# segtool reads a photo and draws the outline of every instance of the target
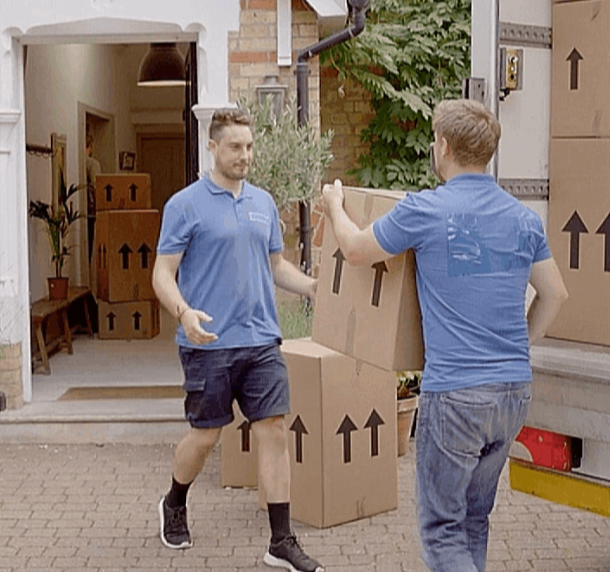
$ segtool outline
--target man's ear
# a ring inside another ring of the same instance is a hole
[[[210,139],[207,146],[209,151],[213,152],[216,148],[217,144],[213,139]]]
[[[441,141],[440,149],[442,157],[447,157],[450,153],[451,150],[448,142],[446,138],[442,136]]]

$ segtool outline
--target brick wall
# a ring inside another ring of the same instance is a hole
[[[229,36],[230,98],[235,102],[242,96],[253,96],[256,86],[265,82],[265,76],[278,76],[280,84],[288,85],[288,94],[296,94],[296,62],[298,51],[319,41],[319,27],[316,13],[302,0],[292,0],[292,67],[281,67],[277,66],[277,27],[276,0],[241,0],[240,29]],[[335,158],[323,182],[331,182],[340,177],[347,185],[357,185],[355,178],[345,173],[356,166],[359,155],[367,151],[368,147],[360,142],[360,133],[373,116],[367,92],[352,82],[339,82],[336,71],[330,68],[320,69],[318,57],[308,60],[309,70],[309,118],[322,133],[332,128],[335,133],[332,149]],[[299,235],[298,209],[281,213],[286,226],[285,243],[285,257],[297,265],[301,257],[298,249]],[[318,270],[323,232],[322,210],[319,201],[312,205],[312,268],[315,276]]]
[[[0,391],[6,396],[6,405],[8,409],[20,409],[23,405],[23,385],[21,344],[15,344],[11,345],[0,345]]]
[[[348,171],[357,167],[359,155],[368,153],[369,145],[360,141],[361,132],[375,115],[370,104],[370,94],[362,87],[352,81],[339,82],[338,73],[334,68],[324,67],[321,71],[321,129],[323,133],[331,129],[335,132],[332,148],[334,159],[333,163],[327,172],[326,182],[331,182],[339,178],[346,184],[352,186],[359,186],[354,176],[347,175]]]
[[[369,145],[360,141],[361,132],[375,115],[370,104],[370,94],[363,88],[352,81],[339,82],[337,70],[329,67],[323,67],[320,74],[320,87],[321,133],[332,129],[334,133],[332,148],[334,159],[326,174],[323,183],[331,183],[338,178],[347,186],[360,186],[354,175],[347,175],[348,171],[357,167],[359,155],[368,153]],[[312,248],[313,268],[317,270],[323,238],[324,226],[323,210],[319,200],[312,207],[312,221],[313,233]]]
[[[287,85],[289,94],[296,94],[296,60],[299,50],[319,41],[319,28],[317,14],[301,0],[292,0],[292,65],[279,67],[277,63],[277,9],[276,0],[241,0],[240,30],[229,34],[229,68],[230,99],[235,102],[242,96],[252,96],[257,85],[264,83],[266,76],[278,76],[280,84]],[[318,58],[309,60],[309,104],[310,120],[319,123],[320,80]]]
[[[277,63],[277,7],[276,0],[241,0],[240,30],[229,35],[229,83],[231,101],[235,102],[242,96],[253,97],[256,87],[265,82],[265,76],[277,76],[280,84],[288,86],[288,94],[296,96],[296,78],[295,71],[298,52],[304,48],[319,41],[319,28],[317,14],[301,0],[292,0],[292,65],[279,67]],[[298,265],[300,258],[298,246],[299,238],[298,209],[282,212],[282,219],[286,225],[285,244],[285,258]],[[318,57],[308,61],[309,69],[309,118],[319,130],[320,79]]]

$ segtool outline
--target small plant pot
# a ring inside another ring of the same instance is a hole
[[[59,278],[47,278],[48,283],[49,297],[50,300],[66,300],[68,296],[68,278],[64,277]]]
[[[418,395],[414,395],[411,397],[397,400],[397,453],[398,457],[405,455],[409,449],[411,430],[415,413],[418,403]]]

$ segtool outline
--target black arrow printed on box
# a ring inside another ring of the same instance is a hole
[[[150,247],[145,243],[143,243],[137,251],[137,252],[141,254],[141,265],[142,269],[147,269],[148,267],[148,257],[149,255],[152,251]]]
[[[139,331],[140,329],[140,325],[142,314],[137,311],[131,316],[134,318],[134,330]]]
[[[356,431],[357,427],[353,422],[347,414],[343,420],[336,434],[343,434],[343,457],[344,463],[351,463],[351,432]]]
[[[109,184],[105,187],[106,196],[106,200],[107,202],[111,202],[112,200],[112,196],[113,186]]]
[[[241,452],[250,452],[250,435],[251,425],[248,421],[244,421],[238,426],[237,430],[241,432]]]
[[[378,456],[379,454],[379,426],[385,424],[384,420],[382,418],[374,408],[364,427],[371,429],[371,457]]]
[[[136,199],[138,186],[134,183],[132,183],[129,188],[130,192],[130,197],[133,202],[134,202],[138,199]]]
[[[112,312],[111,312],[107,314],[108,323],[108,327],[109,331],[113,331],[114,329],[116,315]]]
[[[562,232],[570,232],[570,269],[579,269],[579,256],[580,234],[589,232],[576,210],[574,212],[562,230]]]
[[[579,61],[584,59],[575,47],[571,52],[566,60],[570,62],[570,90],[577,90],[578,88]]]
[[[338,248],[332,256],[336,259],[333,281],[332,291],[334,294],[338,294],[340,289],[341,275],[344,261],[346,260],[341,250]]]
[[[384,272],[389,272],[388,268],[384,261],[382,261],[372,265],[372,268],[375,269],[375,274],[373,290],[371,304],[378,308],[380,299],[381,287]]]
[[[303,463],[303,434],[308,435],[309,434],[306,428],[299,415],[297,415],[289,430],[295,432],[295,440],[296,462],[299,463]]]
[[[122,267],[125,271],[129,269],[129,254],[133,252],[132,250],[127,243],[124,243],[118,251],[118,253],[122,255]]]
[[[604,272],[610,272],[610,212],[595,233],[605,235],[604,248]]]

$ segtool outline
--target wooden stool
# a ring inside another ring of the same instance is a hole
[[[68,309],[76,302],[82,299],[84,306],[84,314],[86,323],[85,330],[91,338],[93,334],[86,296],[90,294],[90,290],[85,287],[75,287],[69,289],[67,300],[51,300],[47,297],[33,303],[31,309],[32,329],[35,335],[43,370],[46,375],[50,375],[49,353],[57,347],[61,347],[62,343],[67,347],[69,354],[73,354],[72,335],[79,327],[70,328],[68,318]],[[62,327],[63,335],[47,345],[43,330],[44,323],[53,315],[58,315]]]

